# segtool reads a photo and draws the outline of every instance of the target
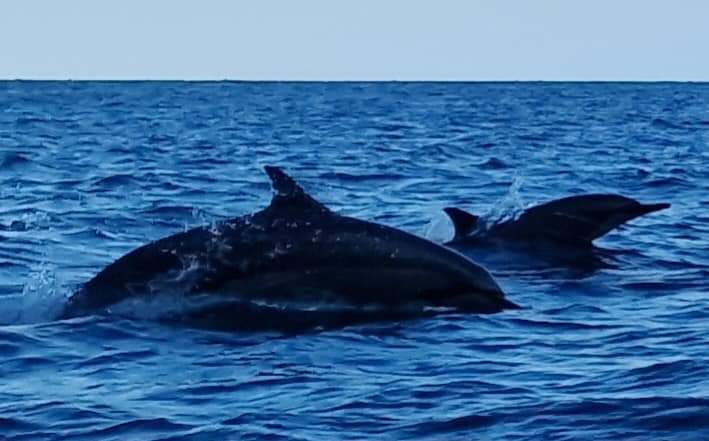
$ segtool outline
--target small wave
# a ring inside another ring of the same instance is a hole
[[[545,329],[552,331],[563,329],[564,330],[590,330],[611,329],[615,329],[616,325],[606,324],[594,324],[586,322],[558,321],[560,320],[553,321],[549,320],[514,318],[509,320],[523,327]]]
[[[50,122],[52,118],[48,119],[40,116],[19,116],[15,121],[16,125],[21,126],[25,126],[37,123]]]
[[[651,123],[652,126],[657,128],[664,129],[683,129],[685,128],[680,125],[665,119],[661,118],[654,118]]]
[[[32,162],[28,157],[22,154],[18,153],[6,153],[0,157],[0,169],[10,169],[28,164]]]
[[[7,225],[0,224],[0,231],[8,231],[19,232],[28,230],[28,225],[25,221],[21,220],[13,220]]]
[[[357,174],[342,172],[329,172],[321,174],[321,178],[325,180],[336,180],[357,182],[378,181],[387,181],[398,180],[408,178],[405,175],[393,173],[379,173]]]
[[[133,185],[138,185],[135,179],[132,175],[124,174],[116,174],[100,178],[94,182],[93,182],[92,186],[95,188],[108,189],[113,189],[121,187]]]
[[[666,282],[660,281],[655,282],[651,281],[646,281],[642,282],[632,282],[620,283],[620,285],[624,290],[633,291],[637,291],[643,293],[660,291],[661,292],[670,290],[671,288]]]
[[[142,349],[138,350],[122,350],[104,351],[95,356],[85,358],[76,365],[82,368],[89,367],[109,365],[115,362],[123,362],[133,360],[143,360],[158,354],[157,350],[149,349]]]
[[[100,105],[106,107],[119,107],[124,105],[125,103],[122,99],[118,98],[111,98],[107,99],[101,100]]]
[[[589,305],[572,304],[566,306],[553,308],[542,311],[546,314],[552,315],[571,314],[605,314],[609,312],[600,307]]]
[[[638,378],[642,388],[649,381],[658,380],[672,382],[684,376],[688,376],[701,375],[703,371],[703,364],[686,358],[674,359],[654,361],[648,365],[632,369],[627,372],[627,376],[634,376]]]
[[[148,137],[148,143],[162,144],[166,144],[175,145],[177,141],[173,135],[163,134],[153,134]]]
[[[3,368],[7,369],[10,371],[23,371],[35,369],[40,369],[44,367],[53,365],[57,361],[51,356],[44,356],[25,355],[21,356],[16,356],[4,361]]]
[[[11,436],[15,434],[28,434],[37,430],[39,426],[23,419],[18,418],[6,417],[0,416],[0,431],[6,435]]]
[[[87,430],[80,434],[82,438],[97,439],[129,439],[137,436],[138,438],[143,439],[154,433],[173,434],[177,431],[183,431],[194,427],[191,425],[174,422],[166,418],[138,418],[100,428]]]
[[[480,429],[489,426],[494,425],[498,420],[495,416],[482,414],[467,415],[418,423],[401,429],[407,432],[413,432],[423,436],[430,436],[439,437],[445,433],[458,432],[461,434],[469,434],[471,430]]]
[[[664,177],[659,177],[652,179],[647,179],[644,184],[649,187],[657,188],[676,187],[691,187],[692,184],[687,180],[681,177],[675,176],[666,176]]]
[[[517,139],[521,141],[528,142],[532,142],[530,143],[536,144],[550,140],[550,135],[543,133],[522,133],[524,134],[517,135]]]
[[[496,157],[493,157],[478,165],[478,167],[485,170],[501,170],[509,168],[509,165],[502,160]]]
[[[709,428],[709,404],[707,400],[695,399],[682,400],[681,406],[672,406],[674,399],[661,404],[656,411],[639,420],[638,423],[650,429],[676,434],[685,431],[697,435],[702,431],[706,435]],[[694,436],[690,434],[690,438]]]

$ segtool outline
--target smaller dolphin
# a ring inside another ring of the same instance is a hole
[[[567,197],[538,205],[525,210],[519,217],[489,226],[482,225],[478,216],[457,208],[451,207],[443,209],[454,224],[455,232],[454,238],[446,244],[456,249],[465,250],[468,256],[473,249],[494,247],[511,251],[547,257],[555,261],[584,261],[588,263],[590,259],[600,263],[594,253],[593,241],[601,236],[635,218],[670,207],[668,203],[644,204],[630,198],[614,194],[587,194]]]
[[[562,198],[532,207],[524,211],[518,218],[495,225],[484,231],[478,231],[478,217],[461,209],[450,207],[443,209],[455,225],[455,236],[452,242],[463,241],[482,235],[488,238],[503,238],[513,240],[529,240],[548,239],[576,245],[588,246],[596,239],[627,222],[640,216],[671,207],[669,203],[643,204],[631,198],[613,194],[587,194]]]
[[[220,321],[220,327],[238,325],[245,317],[294,305],[308,304],[320,309],[315,313],[310,306],[301,313],[331,323],[344,321],[333,319],[327,310],[329,305],[347,305],[349,310],[372,307],[379,311],[432,307],[446,307],[469,312],[492,313],[519,307],[505,298],[504,293],[486,270],[455,251],[398,229],[336,214],[304,191],[293,179],[277,167],[266,166],[265,170],[272,183],[274,195],[269,206],[256,213],[223,221],[212,227],[200,227],[164,238],[135,249],[110,264],[85,284],[70,298],[62,315],[66,318],[104,310],[122,301],[178,291],[183,298],[206,297],[216,301],[216,306],[208,306],[203,313],[188,311],[196,321]],[[366,312],[356,314],[348,312],[344,318],[356,315],[358,321]]]

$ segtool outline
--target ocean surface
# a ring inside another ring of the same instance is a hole
[[[558,83],[350,83],[0,82],[0,440],[543,440],[709,440],[709,84]],[[337,212],[394,226],[441,242],[451,237],[452,228],[440,208],[453,205],[493,217],[558,197],[587,192],[617,192],[644,202],[671,202],[672,208],[643,217],[599,240],[598,245],[618,252],[616,266],[583,272],[488,266],[511,300],[526,308],[494,315],[448,314],[408,321],[380,322],[296,334],[219,332],[162,324],[150,319],[152,311],[136,311],[134,316],[95,316],[63,321],[53,319],[69,294],[112,261],[141,244],[189,228],[256,211],[270,203],[270,187],[262,166],[281,165],[317,198]]]

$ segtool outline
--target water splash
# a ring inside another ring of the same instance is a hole
[[[183,231],[187,231],[193,228],[206,225],[210,227],[208,228],[213,231],[217,229],[218,224],[218,220],[209,214],[204,210],[197,207],[193,207],[190,214],[192,218],[189,222],[187,220],[183,222]]]
[[[50,321],[59,315],[67,297],[67,292],[57,274],[56,266],[46,263],[42,263],[32,270],[21,294],[0,297],[0,324],[26,324]]]
[[[516,219],[521,215],[525,208],[520,194],[520,190],[524,182],[523,178],[519,176],[515,176],[505,196],[497,202],[487,211],[482,214],[478,223],[478,230],[484,231],[495,225],[503,223],[507,221]]]
[[[480,216],[477,226],[476,233],[484,232],[496,225],[518,218],[525,209],[520,193],[523,182],[523,178],[515,176],[504,197],[494,204]],[[431,220],[423,227],[423,237],[435,242],[444,243],[452,239],[455,233],[455,230],[449,217],[443,214],[443,210],[438,210]]]
[[[444,214],[443,210],[438,210],[434,217],[423,227],[423,237],[438,243],[444,243],[449,241],[453,238],[455,231],[452,223],[448,217]]]

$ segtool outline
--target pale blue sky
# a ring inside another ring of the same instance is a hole
[[[196,0],[192,1],[166,0],[0,0],[0,78],[69,79],[224,79],[271,80],[709,80],[709,0],[517,0],[365,0],[349,1],[327,0]]]

